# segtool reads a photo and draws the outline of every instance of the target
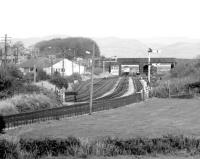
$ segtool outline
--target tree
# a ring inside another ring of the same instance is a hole
[[[13,65],[9,65],[5,68],[0,68],[0,96],[1,100],[2,98],[11,97],[9,96],[13,95],[14,91],[17,90],[22,87],[24,82],[23,78],[23,74],[22,73],[18,68]]]
[[[25,48],[23,42],[19,41],[15,42],[12,46],[13,49],[18,49],[18,51],[23,51]]]
[[[48,74],[47,76],[47,73],[41,69],[38,69],[37,72],[37,81],[46,80],[48,80],[50,78]]]
[[[69,37],[71,38],[61,39],[54,39],[46,41],[41,41],[34,46],[40,50],[40,54],[44,56],[51,54],[56,54],[58,58],[59,57],[63,57],[64,52],[65,53],[65,57],[71,59],[75,56],[76,57],[87,58],[92,57],[85,52],[87,51],[92,52],[93,50],[93,44],[95,44],[95,56],[98,57],[100,56],[100,51],[98,46],[95,41],[91,40],[93,39],[78,37]]]
[[[11,47],[13,53],[15,57],[15,63],[18,63],[18,56],[23,54],[25,48],[23,43],[20,41],[18,41],[14,43]]]

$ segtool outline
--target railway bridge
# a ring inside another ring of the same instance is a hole
[[[111,65],[115,65],[115,66],[117,65],[119,69],[118,68],[119,74],[120,76],[122,72],[122,66],[125,65],[132,65],[137,66],[138,70],[140,74],[145,73],[149,72],[148,71],[148,58],[118,58],[116,63],[112,63]],[[151,58],[151,65],[155,65],[159,64],[164,65],[170,65],[171,70],[173,68],[174,68],[177,62],[176,63],[176,58]]]

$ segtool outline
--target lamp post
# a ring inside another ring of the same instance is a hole
[[[56,56],[52,55],[49,55],[50,62],[51,66],[51,70],[50,73],[52,77],[53,75],[53,58]],[[49,46],[48,49],[51,50],[52,48],[53,47]]]

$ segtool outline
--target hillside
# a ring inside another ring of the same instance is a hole
[[[125,39],[114,37],[109,37],[105,38],[91,38],[96,41],[99,46],[99,47],[101,54],[107,57],[115,56],[120,57],[132,57],[130,58],[139,57],[147,57],[147,48],[150,47],[161,50],[161,52],[156,54],[152,54],[152,57],[164,57],[185,58],[194,58],[198,55],[200,54],[200,39],[192,39],[183,37],[171,38],[162,38],[140,39]],[[38,42],[45,40],[48,40],[60,37],[60,38],[64,38],[68,36],[60,35],[54,35],[56,36],[51,36],[38,38],[16,39],[13,40],[15,41],[20,40],[24,42],[25,46],[33,45]]]
[[[193,42],[180,42],[166,46],[162,48],[162,55],[164,56],[166,56],[170,55],[170,56],[174,54],[174,56],[181,58],[194,58],[198,55],[200,55],[200,41],[199,43],[197,42],[191,43]]]
[[[102,55],[109,57],[114,56],[127,58],[130,57],[142,57],[146,56],[146,51],[148,47],[143,43],[137,40],[133,39],[125,39],[115,38],[109,37],[111,38],[107,38],[95,39],[95,40],[98,44],[100,47]]]
[[[140,40],[142,41],[131,39],[110,38],[105,38],[103,39],[95,39],[99,45],[102,53],[106,56],[128,57],[132,58],[137,57],[147,57],[147,48],[150,47],[160,50],[160,52],[158,53],[154,53],[150,56],[155,57],[165,57],[184,58],[194,58],[198,55],[200,54],[200,41],[192,39],[182,38],[178,38],[170,39],[166,38],[155,40],[152,39],[151,41],[145,40],[147,41]]]

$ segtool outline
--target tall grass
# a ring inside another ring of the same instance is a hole
[[[166,79],[159,81],[157,81],[156,86],[152,88],[151,92],[150,90],[150,95],[156,97],[162,98],[166,98],[170,96],[168,95],[175,95],[187,93],[191,93],[188,87],[187,86],[188,84],[200,81],[200,77],[192,76],[186,76],[188,77],[176,78],[172,78]]]
[[[187,85],[191,83],[198,82],[200,81],[200,60],[199,60],[195,59],[197,60],[179,60],[178,63],[174,69],[168,74],[163,77],[163,80],[159,81],[158,81],[155,83],[153,88],[150,93],[151,95],[152,96],[165,98],[169,96],[170,94],[173,95],[177,95],[183,93],[188,93],[189,91]]]
[[[68,156],[80,157],[85,158],[88,156],[103,156],[134,155],[140,156],[144,155],[169,154],[173,155],[182,152],[191,156],[200,154],[200,139],[193,138],[189,137],[184,137],[183,135],[177,136],[168,135],[163,137],[155,138],[144,138],[140,137],[136,138],[123,139],[112,137],[100,137],[92,140],[80,139],[73,137],[69,137],[65,139],[55,139],[51,138],[39,139],[21,139],[13,141],[5,139],[0,139],[0,158],[2,159],[13,158],[18,159],[33,158],[37,159],[45,157]]]
[[[0,101],[0,114],[7,115],[20,113],[25,112],[29,112],[44,109],[50,108],[57,107],[61,104],[59,103],[53,98],[48,97],[48,96],[41,93],[42,94],[22,94],[15,96],[11,98],[7,98],[6,100]]]

